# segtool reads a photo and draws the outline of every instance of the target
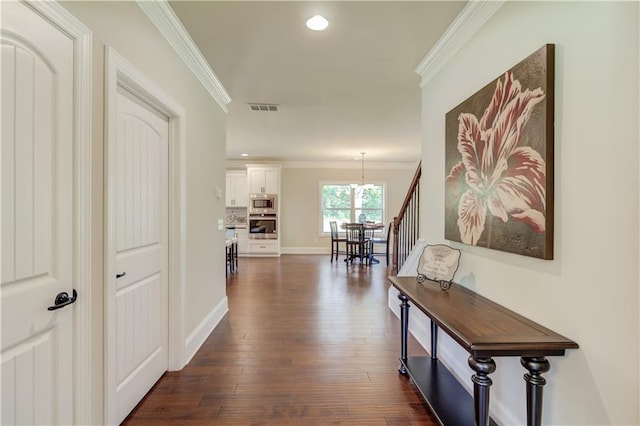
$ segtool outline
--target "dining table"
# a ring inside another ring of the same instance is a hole
[[[382,229],[386,228],[384,223],[372,222],[364,222],[362,227],[366,230],[370,230],[374,231]],[[369,261],[370,263],[379,264],[380,260],[376,258],[373,254],[373,250],[371,248],[369,256]],[[345,229],[345,224],[346,226],[347,222],[344,222],[340,224],[341,229]]]
[[[371,229],[375,230],[382,229],[385,227],[385,223],[370,222],[366,222],[364,223],[363,224],[365,229]],[[348,222],[344,222],[339,226],[343,229],[344,229],[347,223]]]

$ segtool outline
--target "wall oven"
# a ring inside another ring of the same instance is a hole
[[[277,214],[277,196],[278,195],[274,194],[253,193],[249,195],[250,202],[249,203],[249,215],[264,214]]]
[[[248,239],[278,239],[277,228],[277,218],[275,214],[260,214],[258,215],[250,215],[248,219]]]

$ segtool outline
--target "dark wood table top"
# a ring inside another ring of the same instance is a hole
[[[428,280],[418,284],[415,277],[400,277],[390,276],[388,280],[416,306],[474,357],[507,356],[522,356],[531,357],[540,356],[563,355],[566,349],[574,349],[579,347],[577,343],[510,310],[454,282],[448,291],[441,290],[439,283]]]
[[[364,222],[366,223],[363,223],[365,229],[381,229],[385,228],[385,224],[383,223]],[[341,223],[340,227],[343,229],[345,228],[346,222],[342,223]],[[360,223],[355,223],[358,224]]]

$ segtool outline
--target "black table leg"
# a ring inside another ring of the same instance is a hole
[[[437,352],[438,330],[438,326],[432,319],[431,322],[431,358],[435,360],[438,358],[437,356]]]
[[[407,361],[407,352],[408,330],[408,323],[409,305],[407,296],[399,292],[398,297],[401,301],[400,308],[401,306],[401,363],[398,369],[401,374],[406,375],[407,371],[405,366]]]
[[[470,356],[468,360],[469,365],[476,373],[471,377],[474,384],[474,396],[475,422],[477,426],[489,426],[489,407],[490,387],[493,381],[487,376],[494,372],[496,368],[495,362],[491,357],[481,358],[477,358]]]
[[[540,374],[550,371],[550,362],[544,357],[521,357],[521,365],[527,369],[529,373],[524,374],[524,378],[527,383],[526,391],[527,399],[527,426],[540,426],[542,418],[543,387],[547,382]]]

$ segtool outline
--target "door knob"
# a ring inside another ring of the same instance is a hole
[[[56,297],[54,301],[54,305],[47,308],[50,311],[56,310],[64,307],[73,303],[77,300],[77,293],[75,289],[73,289],[73,296],[70,298],[67,292],[60,292]]]

